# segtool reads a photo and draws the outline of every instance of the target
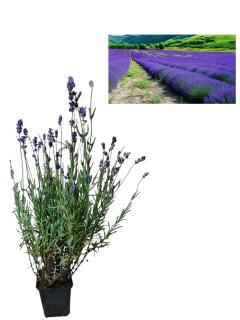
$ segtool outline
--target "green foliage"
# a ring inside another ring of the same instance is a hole
[[[166,48],[171,49],[195,50],[208,51],[235,51],[236,47],[236,35],[153,35],[130,35],[126,36],[109,36],[109,48],[135,49],[139,49],[143,50],[148,49],[162,49]]]
[[[183,35],[185,34],[179,35],[170,35],[164,34],[166,35],[156,34],[153,35],[149,34],[137,34],[139,35],[133,34],[135,35],[109,35],[109,43],[121,43],[136,44],[140,44],[140,43],[148,45],[149,44],[154,44],[167,41],[167,40],[171,39],[175,39],[186,38],[191,36],[193,35]]]
[[[114,156],[114,149],[116,141],[114,136],[109,149],[103,143],[100,165],[94,170],[92,155],[95,139],[92,135],[92,123],[96,109],[92,109],[92,99],[93,85],[91,81],[91,91],[90,106],[87,110],[78,108],[78,99],[73,90],[69,93],[75,96],[73,100],[74,109],[71,113],[71,122],[69,126],[71,140],[63,140],[63,124],[59,123],[60,135],[52,135],[50,129],[47,137],[39,137],[38,144],[32,140],[26,132],[21,137],[20,132],[18,137],[20,150],[22,176],[19,182],[15,180],[14,173],[11,163],[11,175],[14,185],[15,213],[19,226],[22,239],[21,247],[25,245],[33,272],[35,273],[41,286],[52,287],[59,285],[63,279],[71,277],[89,254],[109,245],[109,239],[120,227],[127,214],[131,209],[133,201],[137,196],[139,184],[147,174],[143,175],[127,205],[111,224],[109,220],[109,210],[126,178],[137,163],[144,161],[144,156],[133,163],[124,178],[120,179],[119,173],[123,164],[128,161],[129,153],[121,151]],[[86,111],[88,111],[88,119],[86,119]]]
[[[139,45],[137,44],[120,43],[119,43],[109,43],[109,48],[114,49],[139,49]]]
[[[197,49],[209,51],[232,51],[236,49],[236,36],[234,35],[197,35],[186,38],[178,39],[171,39],[165,42],[164,43],[165,47],[168,48],[180,48],[190,50],[197,50]]]
[[[138,65],[137,63],[132,60],[131,59],[130,68],[123,77],[119,81],[121,89],[122,87],[123,89],[128,82],[128,78],[135,78],[137,79],[142,76],[142,72],[144,72]],[[111,102],[112,101],[108,102],[111,103]]]
[[[125,76],[121,78],[119,82],[120,84],[121,89],[123,87],[124,87],[127,82],[126,76]]]
[[[229,79],[229,75],[224,73],[219,73],[215,75],[214,74],[214,78],[219,80],[222,81],[229,83],[231,83],[231,79]]]
[[[199,85],[191,89],[189,93],[188,92],[188,97],[189,101],[197,103],[202,103],[205,96],[207,96],[213,89],[212,87],[204,85]]]
[[[164,43],[161,42],[161,43],[156,44],[155,47],[157,49],[164,49]]]
[[[149,81],[144,79],[145,80],[139,80],[135,82],[134,81],[133,87],[138,87],[136,88],[143,89],[148,88],[150,87],[150,83]]]
[[[148,93],[146,93],[145,95],[144,93],[145,100],[146,102],[144,103],[157,104],[161,103],[161,98],[159,96]]]
[[[110,42],[109,44],[109,48],[114,49],[139,49],[143,50],[150,49],[148,50],[160,49],[164,49],[164,44],[163,42],[159,43],[146,44],[144,43],[137,44],[121,43],[114,43]]]
[[[147,49],[147,45],[143,43],[140,43],[139,45],[139,49]]]
[[[135,71],[134,68],[129,69],[126,73],[126,77],[134,77],[137,73],[136,69]]]

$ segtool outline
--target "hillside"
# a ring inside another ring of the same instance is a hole
[[[109,35],[109,44],[127,43],[130,44],[136,44],[145,43],[143,44],[157,43],[164,42],[171,39],[181,39],[190,37],[193,35],[125,35],[121,36],[117,35]]]
[[[165,49],[181,49],[192,50],[196,49],[214,51],[234,51],[236,48],[236,36],[234,35],[197,35],[187,38],[178,39],[176,38],[170,39],[164,42]]]

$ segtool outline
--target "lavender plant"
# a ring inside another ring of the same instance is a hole
[[[18,222],[22,239],[21,247],[26,247],[31,267],[36,276],[40,287],[54,287],[67,285],[78,268],[85,261],[88,254],[109,245],[110,238],[122,224],[134,201],[138,194],[139,184],[149,173],[143,174],[137,185],[136,191],[132,195],[128,204],[122,210],[113,223],[109,222],[108,216],[110,207],[114,201],[119,189],[123,184],[131,171],[136,165],[145,160],[144,156],[134,160],[127,173],[121,180],[120,176],[121,168],[130,159],[130,152],[116,151],[117,137],[113,137],[109,147],[105,143],[101,144],[102,153],[98,168],[94,169],[92,155],[93,148],[96,140],[93,136],[93,120],[96,109],[92,107],[93,81],[89,82],[91,92],[89,109],[79,105],[80,92],[76,92],[74,79],[69,76],[67,84],[69,99],[69,108],[70,118],[69,123],[70,139],[63,141],[63,116],[58,116],[58,128],[55,130],[51,128],[41,136],[30,137],[28,130],[24,127],[21,118],[17,123],[16,129],[21,161],[21,180],[16,182],[11,162],[10,161],[11,174],[14,184],[13,188],[15,200],[15,212]]]

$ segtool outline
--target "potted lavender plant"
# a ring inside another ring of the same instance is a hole
[[[137,197],[140,182],[149,174],[143,174],[129,202],[111,225],[108,221],[109,209],[126,178],[135,165],[145,160],[145,157],[141,157],[134,161],[126,176],[120,179],[119,175],[121,168],[128,160],[130,153],[121,151],[115,152],[115,147],[117,139],[113,137],[109,147],[102,143],[102,153],[99,164],[94,173],[92,157],[92,152],[95,142],[93,136],[92,123],[96,109],[92,107],[93,81],[89,82],[91,91],[89,108],[79,106],[79,99],[82,93],[74,91],[75,84],[73,78],[69,76],[67,84],[69,103],[70,121],[69,119],[70,140],[64,140],[63,136],[62,115],[58,119],[58,129],[54,130],[50,128],[47,133],[40,136],[31,137],[22,120],[17,121],[17,138],[20,148],[21,170],[21,178],[19,182],[15,180],[13,168],[10,161],[11,173],[15,202],[15,212],[22,238],[21,247],[26,247],[31,267],[36,276],[36,285],[39,290],[45,317],[69,315],[70,309],[70,295],[73,275],[89,254],[109,245],[110,236],[115,233],[131,208],[133,200]]]

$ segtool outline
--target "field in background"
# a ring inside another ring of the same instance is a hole
[[[178,49],[193,51],[235,51],[236,47],[236,36],[234,35],[195,35],[197,36],[193,36],[181,39],[171,39],[164,42],[164,47],[167,49],[171,49],[180,50]]]
[[[230,51],[234,52],[236,49],[236,35],[214,35],[211,34],[207,35],[135,35],[113,36],[109,35],[109,48],[128,49],[165,49],[169,50],[173,49],[178,50],[201,51]]]
[[[234,35],[126,35],[119,38],[116,36],[110,39],[111,43],[109,50],[109,102],[119,101],[116,103],[121,103],[121,95],[123,99],[122,103],[146,103],[143,99],[139,102],[135,99],[128,99],[127,95],[134,97],[130,84],[130,77],[134,78],[134,71],[132,76],[129,76],[132,71],[133,61],[140,68],[136,80],[140,83],[148,82],[150,87],[154,88],[154,95],[159,97],[152,101],[156,103],[180,103],[183,101],[193,103],[236,103],[236,91],[235,87],[236,79],[236,60],[235,47],[236,43]],[[142,84],[142,96],[150,94],[148,89]],[[177,95],[178,99],[167,98],[172,95]],[[158,41],[160,40],[164,42],[149,43],[149,41]],[[157,81],[159,92],[155,89]],[[114,100],[112,93],[115,89]],[[125,43],[126,39],[132,43]],[[138,43],[144,39],[145,43]],[[125,93],[120,95],[122,89]],[[140,73],[143,79],[139,78]]]

